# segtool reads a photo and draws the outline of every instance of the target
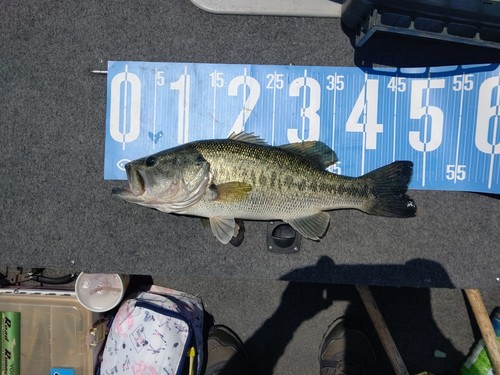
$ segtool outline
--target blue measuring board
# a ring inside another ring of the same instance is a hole
[[[256,134],[274,145],[304,141],[319,140],[331,146],[341,160],[329,170],[342,175],[359,176],[395,160],[413,160],[415,167],[410,189],[451,190],[500,193],[500,69],[498,64],[423,68],[367,69],[352,67],[291,66],[179,63],[127,62],[113,61],[108,63],[105,161],[105,179],[126,179],[124,165],[129,161],[194,140],[225,138],[233,132],[243,131]]]

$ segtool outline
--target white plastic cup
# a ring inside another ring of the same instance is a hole
[[[78,301],[87,309],[94,312],[105,312],[111,310],[119,304],[123,298],[125,291],[128,286],[130,280],[129,275],[111,274],[94,274],[81,272],[75,283],[75,291]]]

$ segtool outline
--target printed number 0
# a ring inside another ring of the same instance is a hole
[[[111,82],[110,109],[109,129],[112,139],[123,144],[132,142],[138,138],[140,133],[141,86],[141,82],[138,76],[129,72],[126,67],[125,72],[118,73],[113,78]],[[122,95],[122,83],[123,85],[123,98]],[[120,130],[120,122],[123,124]]]

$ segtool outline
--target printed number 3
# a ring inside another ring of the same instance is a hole
[[[303,89],[303,104],[301,109],[302,125],[302,135],[299,136],[299,129],[288,129],[287,135],[290,143],[294,143],[304,141],[313,141],[319,139],[320,129],[320,115],[317,113],[320,108],[320,102],[321,88],[319,83],[316,79],[304,76],[296,79],[290,84],[289,93],[290,97],[298,97],[300,94],[300,90]],[[305,122],[307,118],[309,122],[309,131],[307,139],[305,136]],[[307,87],[310,90],[309,103],[307,103],[306,96]]]

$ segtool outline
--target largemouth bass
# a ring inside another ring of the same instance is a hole
[[[112,194],[129,202],[171,213],[209,218],[212,231],[219,241],[226,245],[240,230],[234,219],[265,220],[281,220],[289,224],[304,237],[317,241],[326,233],[330,220],[330,215],[326,211],[338,209],[357,209],[369,214],[396,217],[413,217],[416,213],[416,204],[405,194],[411,177],[413,165],[412,161],[397,161],[359,177],[349,177],[328,172],[324,169],[338,161],[334,151],[322,142],[305,142],[273,147],[252,134],[242,133],[232,135],[227,139],[195,141],[130,162],[126,166],[129,186],[125,189],[114,189]]]

